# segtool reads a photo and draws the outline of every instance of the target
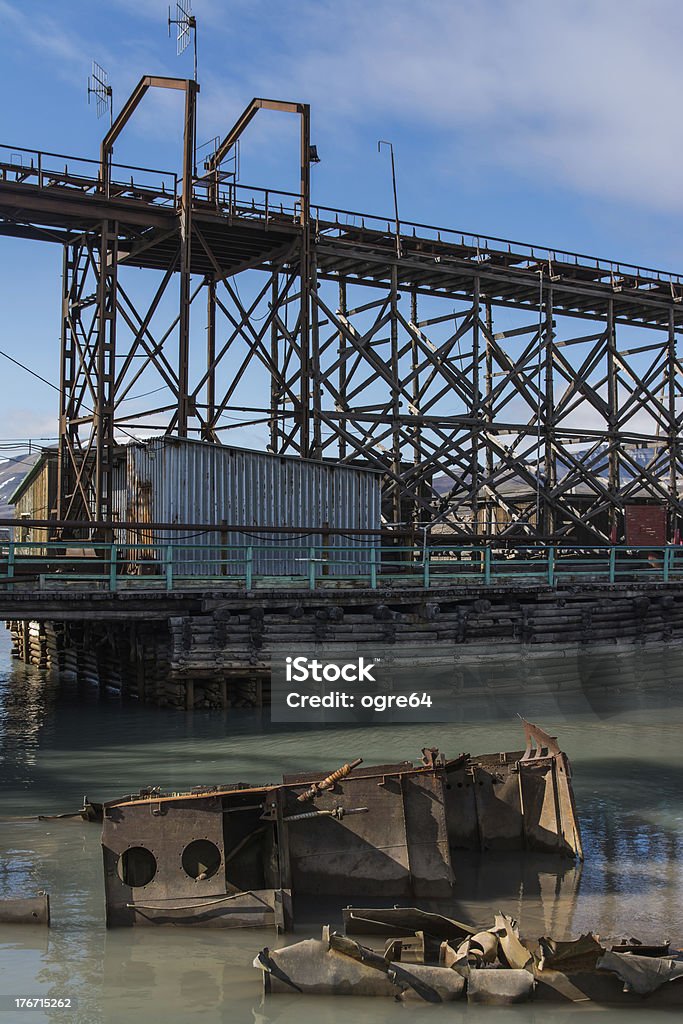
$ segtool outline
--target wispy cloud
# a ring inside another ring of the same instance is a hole
[[[15,44],[28,45],[49,60],[56,60],[67,78],[73,74],[74,65],[82,63],[83,53],[77,37],[66,25],[64,19],[41,13],[40,17],[35,17],[27,8],[10,3],[5,0],[0,0],[0,16],[4,23],[5,36],[14,36]]]
[[[456,132],[475,164],[507,167],[552,182],[561,182],[582,191],[662,207],[683,205],[679,172],[683,147],[677,128],[679,97],[683,91],[683,67],[678,52],[683,33],[683,6],[675,0],[576,0],[568,6],[537,0],[423,0],[418,4],[402,0],[345,1],[301,0],[275,5],[261,1],[240,24],[241,31],[262,18],[265,32],[280,41],[267,64],[255,36],[236,58],[241,78],[258,87],[312,99],[319,121],[341,118],[358,126],[384,118],[442,134],[445,147]],[[243,57],[253,42],[253,54]]]

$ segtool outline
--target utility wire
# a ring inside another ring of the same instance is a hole
[[[56,385],[42,376],[34,370],[29,367],[0,349],[0,354],[13,363],[24,370],[37,379],[46,384],[63,396],[64,392]],[[115,428],[134,441],[138,442],[140,439],[123,428],[119,426]],[[83,403],[83,408],[94,415],[94,410]]]
[[[35,371],[2,350],[0,350],[0,354],[10,361],[55,390],[61,394],[61,389],[50,381],[43,377]]]

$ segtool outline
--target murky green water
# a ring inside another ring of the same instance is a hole
[[[39,672],[11,662],[5,631],[0,634],[0,896],[27,895],[44,888],[51,893],[53,928],[0,927],[0,995],[70,995],[79,1001],[76,1012],[0,1011],[0,1022],[19,1020],[131,1021],[160,1020],[167,1024],[195,1020],[241,1024],[307,1024],[350,1021],[377,1024],[402,1021],[560,1021],[593,1011],[609,1022],[625,1019],[625,1011],[531,1005],[509,1009],[404,1006],[388,1000],[332,999],[278,996],[262,1003],[260,974],[250,965],[257,950],[277,942],[272,932],[141,929],[104,932],[99,827],[76,821],[19,821],[6,818],[76,809],[84,795],[106,799],[152,784],[171,789],[237,780],[274,781],[295,768],[327,768],[359,755],[371,762],[419,756],[420,747],[437,744],[449,754],[510,749],[520,746],[517,710],[558,735],[572,760],[586,857],[584,867],[559,870],[556,861],[488,860],[458,863],[457,915],[488,925],[494,910],[502,909],[519,919],[523,935],[566,937],[591,929],[605,936],[634,935],[644,940],[671,939],[683,946],[683,700],[677,688],[635,687],[603,694],[597,681],[589,691],[486,697],[461,708],[460,721],[446,725],[287,729],[270,726],[259,714],[180,714],[103,702],[59,689]],[[319,933],[319,922],[336,923],[331,910],[322,909],[298,927],[301,935]],[[653,1019],[645,1004],[627,1014],[635,1023]],[[679,1020],[679,1015],[660,1010],[657,1021]]]

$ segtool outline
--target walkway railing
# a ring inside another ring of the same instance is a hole
[[[572,581],[612,584],[640,580],[663,583],[683,580],[683,546],[650,547],[606,546],[602,547],[522,546],[507,550],[485,546],[398,547],[367,544],[349,546],[260,543],[237,546],[204,543],[156,542],[134,545],[117,543],[14,541],[0,545],[0,589],[21,585],[35,590],[92,589],[114,592],[124,589],[170,591],[220,585],[248,591],[263,588],[315,590],[330,587],[357,587],[375,589],[390,585],[413,586],[424,589],[458,584],[488,586],[516,584],[554,586]]]
[[[524,262],[534,269],[540,264],[547,266],[551,275],[554,267],[577,267],[593,272],[595,280],[619,286],[624,278],[679,289],[683,287],[683,276],[669,271],[615,261],[610,259],[453,228],[401,220],[399,228],[404,240],[413,237],[452,244],[468,251],[467,255],[477,262],[499,257],[514,257],[511,262],[524,270]],[[98,160],[0,144],[0,182],[27,183],[41,188],[74,190],[83,194],[96,193],[100,187]],[[300,198],[297,193],[222,180],[209,173],[196,176],[192,183],[194,201],[215,204],[224,215],[259,219],[266,225],[279,218],[298,224],[300,216]],[[112,194],[120,198],[134,199],[155,205],[177,208],[180,198],[178,175],[174,172],[124,164],[112,164]],[[396,229],[396,219],[365,212],[347,210],[312,204],[311,217],[317,234],[343,235],[347,228],[362,229],[392,236]]]
[[[96,194],[100,189],[100,164],[97,160],[0,144],[0,182],[34,185],[42,189],[58,189],[85,194]],[[133,165],[113,163],[111,169],[110,193],[113,198],[130,198],[167,207],[176,207],[179,199],[179,180],[176,172]]]

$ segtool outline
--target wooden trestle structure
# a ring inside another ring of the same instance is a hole
[[[142,426],[219,443],[236,424],[266,423],[272,452],[369,464],[384,471],[387,522],[446,531],[465,540],[503,534],[548,539],[579,537],[590,543],[623,541],[625,506],[635,500],[665,505],[669,514],[669,541],[675,538],[683,508],[679,492],[682,371],[676,340],[683,324],[683,279],[675,275],[535,246],[315,206],[310,197],[310,112],[307,104],[255,99],[198,174],[195,170],[194,129],[198,87],[195,81],[145,76],[103,140],[99,162],[6,147],[0,153],[0,234],[53,242],[64,250],[60,378],[60,441],[58,519],[111,520],[112,463],[115,440]],[[229,156],[254,115],[263,107],[295,115],[301,123],[300,192],[291,194],[238,185],[226,169]],[[182,174],[178,175],[113,164],[113,145],[149,88],[180,89],[185,95]]]

